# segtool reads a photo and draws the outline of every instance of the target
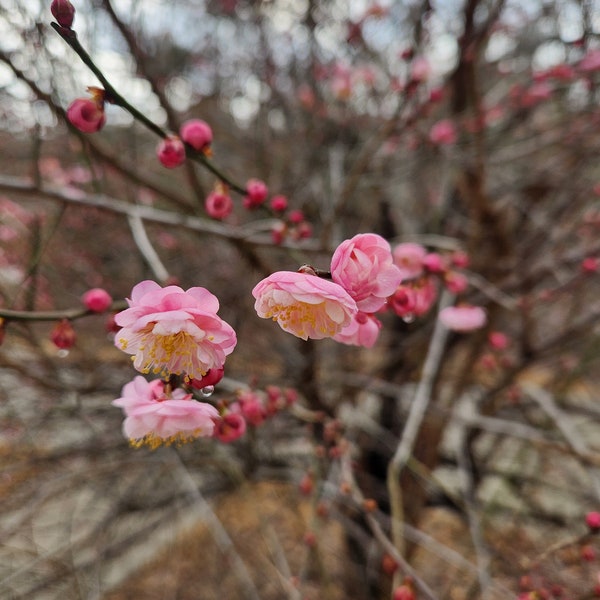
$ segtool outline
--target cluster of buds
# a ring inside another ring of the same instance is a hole
[[[185,122],[181,127],[178,135],[171,134],[162,139],[159,143],[156,150],[157,156],[161,164],[167,168],[175,168],[183,164],[186,158],[186,145],[194,151],[202,153],[206,156],[210,156],[212,152],[211,148],[211,144],[213,140],[213,134],[210,125],[204,121],[199,119],[193,119]]]
[[[220,419],[216,424],[214,436],[222,442],[229,443],[243,436],[248,426],[257,427],[261,425],[267,420],[296,402],[298,395],[296,390],[292,388],[286,388],[282,389],[276,386],[269,386],[263,391],[251,389],[238,391],[234,398],[227,402],[222,400],[219,407]]]
[[[77,340],[77,335],[73,327],[71,320],[64,318],[59,321],[53,328],[50,334],[50,339],[55,346],[60,350],[65,351],[71,349],[75,344]],[[112,307],[113,300],[109,293],[105,290],[101,288],[92,288],[84,293],[81,298],[81,302],[86,309],[92,313],[100,314],[105,313]]]

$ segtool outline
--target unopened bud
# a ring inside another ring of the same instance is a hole
[[[76,334],[69,320],[67,319],[63,319],[55,326],[51,333],[51,340],[58,349],[69,349],[73,347],[76,341]]]
[[[51,12],[54,17],[60,26],[70,29],[73,23],[75,14],[75,9],[69,0],[53,0],[50,7]]]

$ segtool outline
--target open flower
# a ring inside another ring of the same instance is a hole
[[[133,355],[133,365],[139,372],[160,374],[164,376],[171,374],[184,375],[190,379],[201,379],[211,369],[220,369],[236,344],[236,335],[231,326],[216,315],[219,305],[217,298],[205,288],[193,287],[185,291],[177,286],[162,287],[154,281],[143,281],[133,288],[128,308],[114,316],[116,324],[122,327],[115,337],[115,345],[126,353]]]
[[[340,285],[306,272],[297,272],[281,271],[272,274],[254,287],[252,293],[255,298],[255,309],[259,317],[273,319],[286,331],[305,340],[309,338],[320,339],[334,336],[350,324],[357,311],[356,303]]]
[[[180,387],[170,391],[162,380],[147,381],[141,376],[136,376],[133,381],[126,384],[122,390],[122,396],[111,403],[124,411],[126,418],[123,424],[123,434],[129,439],[131,444],[137,447],[147,445],[154,449],[161,445],[187,442],[199,437],[213,435],[215,422],[220,417],[217,409],[210,404],[196,401]]]
[[[439,316],[440,321],[449,329],[460,332],[466,332],[481,328],[486,324],[487,318],[484,309],[478,306],[452,306],[444,308],[440,311]]]
[[[356,302],[358,309],[367,312],[374,312],[380,309],[386,302],[386,298],[393,294],[400,282],[402,277],[400,269],[394,264],[390,246],[386,240],[377,234],[359,234],[341,243],[334,252],[331,263],[332,280],[342,286]]]

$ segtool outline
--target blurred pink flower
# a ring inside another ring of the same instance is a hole
[[[98,131],[104,126],[106,119],[102,101],[97,99],[83,98],[77,98],[71,103],[67,109],[67,118],[71,124],[79,130],[85,133],[93,133]]]
[[[248,209],[253,209],[263,204],[268,196],[268,189],[266,185],[262,180],[254,179],[248,179],[246,186],[246,194],[242,201],[243,206]]]
[[[154,281],[143,281],[133,288],[128,308],[115,316],[115,322],[122,328],[115,338],[115,345],[125,352],[134,356],[133,366],[142,373],[169,374],[185,375],[191,379],[201,379],[211,368],[220,369],[236,344],[236,335],[233,329],[216,314],[219,307],[218,299],[203,287],[192,287],[186,291],[174,285],[163,288]]]
[[[393,249],[393,255],[394,263],[400,268],[402,281],[415,278],[423,274],[424,268],[423,262],[427,254],[427,250],[419,244],[407,242],[399,244]]]
[[[356,303],[344,289],[338,284],[308,273],[281,271],[272,274],[258,283],[252,291],[255,300],[255,309],[259,317],[273,319],[286,331],[305,340],[309,338],[320,339],[334,336],[351,323],[351,319],[357,312]]]
[[[227,443],[234,441],[244,435],[247,427],[244,417],[238,412],[230,412],[225,414],[219,419],[215,421],[215,426],[214,435],[220,442]]]
[[[331,263],[332,280],[342,286],[356,302],[358,309],[365,312],[374,312],[380,309],[399,284],[402,278],[402,274],[400,270],[394,263],[389,243],[379,235],[373,234],[359,234],[341,243],[334,252]]]
[[[358,312],[351,323],[340,332],[333,337],[334,340],[345,344],[365,347],[370,348],[374,346],[378,338],[382,323],[373,315],[362,312]]]
[[[433,125],[429,133],[429,138],[432,143],[438,145],[451,145],[455,143],[457,139],[457,134],[455,124],[449,119],[443,119]]]
[[[438,316],[442,323],[449,329],[460,332],[466,332],[481,328],[486,324],[487,318],[484,309],[478,306],[450,306],[441,310]]]
[[[82,302],[90,311],[101,313],[107,310],[112,305],[112,298],[108,292],[101,288],[93,288],[86,291],[82,296]]]
[[[205,209],[209,216],[215,219],[224,219],[231,214],[233,207],[233,202],[230,195],[222,191],[214,191],[209,193],[205,200]]]
[[[181,165],[185,160],[186,156],[184,144],[178,136],[174,135],[170,135],[161,140],[158,145],[156,151],[158,159],[165,168],[175,168]]]
[[[206,150],[213,140],[213,134],[210,125],[204,121],[199,119],[194,119],[184,122],[180,129],[180,136],[183,141],[199,151]]]
[[[183,443],[202,436],[212,436],[216,419],[220,418],[217,409],[210,404],[196,401],[180,387],[169,392],[161,380],[146,381],[142,376],[136,376],[133,380],[125,385],[121,391],[122,396],[111,403],[115,406],[122,408],[126,418],[123,424],[123,434],[129,439],[131,444],[137,447],[147,445],[154,449],[162,444]]]

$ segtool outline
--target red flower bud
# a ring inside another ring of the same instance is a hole
[[[55,326],[51,333],[51,340],[58,349],[69,349],[73,347],[76,341],[76,334],[69,320],[67,319],[63,319]]]
[[[75,13],[75,9],[69,0],[53,0],[50,7],[51,12],[54,17],[60,26],[67,28],[71,28],[74,20]]]

